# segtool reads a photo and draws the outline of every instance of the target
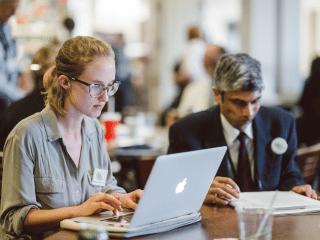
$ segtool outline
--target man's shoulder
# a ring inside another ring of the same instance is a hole
[[[279,107],[266,107],[262,106],[259,111],[259,113],[262,117],[263,118],[271,120],[282,119],[293,120],[294,118],[292,114],[286,110],[283,109]]]
[[[214,118],[216,114],[213,114],[217,111],[220,111],[217,109],[217,105],[206,110],[195,113],[190,114],[182,118],[175,122],[172,126],[172,128],[187,127],[191,128],[199,126],[204,126],[208,123],[210,119]]]
[[[281,131],[285,129],[291,128],[294,124],[295,126],[295,121],[293,115],[289,112],[279,107],[261,107],[259,112],[255,119],[255,123],[261,126],[262,125],[266,127],[266,129],[272,129],[276,131]]]

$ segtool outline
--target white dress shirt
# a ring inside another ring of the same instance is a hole
[[[228,147],[231,160],[231,164],[233,165],[233,169],[235,170],[235,173],[237,173],[238,158],[239,154],[239,150],[240,142],[238,138],[237,138],[240,133],[240,131],[232,126],[227,120],[224,116],[223,114],[220,114],[223,131],[224,136]],[[244,132],[247,136],[246,142],[245,143],[247,150],[250,164],[251,168],[251,174],[253,182],[254,180],[254,153],[253,136],[252,123],[249,123],[245,129]]]

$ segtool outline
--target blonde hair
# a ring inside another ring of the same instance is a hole
[[[110,45],[103,41],[96,39],[92,37],[82,36],[78,36],[70,39],[65,42],[59,51],[55,61],[55,65],[52,70],[48,71],[44,78],[43,83],[45,90],[46,97],[45,104],[49,103],[51,107],[58,116],[65,116],[64,106],[65,96],[65,91],[60,85],[58,79],[61,75],[71,76],[76,78],[80,76],[85,70],[87,65],[93,61],[98,57],[112,57],[114,60],[114,53]]]

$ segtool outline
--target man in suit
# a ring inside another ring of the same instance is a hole
[[[247,54],[226,54],[220,58],[214,75],[215,87],[213,87],[214,97],[218,105],[201,112],[189,115],[172,125],[169,132],[169,139],[170,143],[168,153],[176,153],[222,146],[228,146],[228,150],[222,162],[205,200],[206,203],[215,203],[228,204],[225,199],[238,198],[240,191],[292,190],[296,192],[305,194],[309,197],[317,199],[317,195],[310,185],[305,185],[300,171],[295,161],[297,146],[296,128],[294,118],[287,112],[278,108],[264,107],[259,106],[263,87],[263,82],[261,76],[260,63]]]

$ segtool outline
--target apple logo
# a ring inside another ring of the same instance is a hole
[[[177,185],[176,190],[175,189],[176,194],[181,193],[184,189],[185,185],[187,182],[186,183],[187,179],[186,177],[184,180]]]

